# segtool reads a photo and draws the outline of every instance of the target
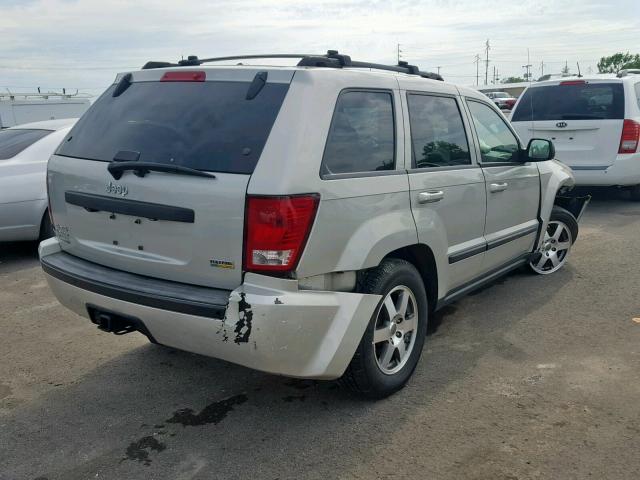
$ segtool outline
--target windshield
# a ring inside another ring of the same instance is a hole
[[[624,119],[624,98],[623,85],[619,83],[572,83],[528,88],[524,93],[512,117],[512,121],[576,120]]]
[[[508,94],[503,92],[498,92],[494,94],[494,98],[510,98],[512,97]]]
[[[115,85],[110,87],[79,121],[56,152],[58,155],[109,162],[121,151],[135,152],[139,161],[172,164],[200,170],[247,174],[253,172],[288,89],[288,84],[269,83],[252,99],[246,99],[250,82],[217,82],[135,82],[117,97],[112,96]]]
[[[33,144],[37,141],[53,132],[52,131],[39,129],[11,129],[7,130],[0,130],[0,160],[6,160],[12,158]]]

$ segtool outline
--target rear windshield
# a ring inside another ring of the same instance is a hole
[[[6,160],[15,156],[42,138],[43,138],[53,132],[49,130],[35,129],[11,129],[7,130],[0,130],[0,160]]]
[[[180,165],[201,170],[245,174],[252,173],[262,151],[288,89],[288,84],[267,83],[254,99],[246,100],[247,92],[251,82],[135,82],[117,97],[113,97],[114,84],[107,90],[78,122],[57,151],[58,155],[109,162],[121,151],[138,152],[140,161]]]
[[[515,112],[513,113],[511,121],[578,120],[624,119],[624,98],[623,85],[619,83],[586,83],[580,84],[558,85],[528,88],[524,93]]]

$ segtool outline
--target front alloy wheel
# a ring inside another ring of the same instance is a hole
[[[530,266],[537,274],[550,274],[560,269],[566,262],[570,250],[573,243],[573,237],[570,228],[562,221],[556,219],[550,221],[545,232],[544,238],[541,246],[537,253],[530,262]]]

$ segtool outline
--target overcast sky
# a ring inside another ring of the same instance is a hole
[[[18,91],[40,86],[45,89],[66,88],[97,94],[113,81],[116,72],[139,68],[149,59],[177,61],[182,55],[221,56],[233,54],[323,52],[330,48],[350,54],[354,59],[388,63],[395,62],[399,42],[403,58],[425,70],[436,71],[438,66],[446,80],[470,85],[476,82],[475,54],[484,58],[484,43],[490,38],[490,78],[495,65],[501,77],[522,75],[529,48],[533,77],[539,77],[543,60],[545,73],[559,72],[566,60],[574,73],[578,61],[583,72],[595,71],[599,57],[621,51],[640,52],[640,0],[534,0],[521,2],[494,0],[375,1],[371,0],[304,1],[282,0],[256,1],[252,0],[180,2],[153,0],[0,0],[0,87]],[[484,63],[480,63],[481,83],[484,79]]]

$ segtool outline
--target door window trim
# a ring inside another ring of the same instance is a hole
[[[405,130],[405,135],[408,135],[410,147],[409,156],[410,154],[410,166],[407,170],[408,173],[416,173],[461,170],[473,168],[480,168],[477,154],[475,150],[475,140],[471,131],[471,125],[467,123],[466,112],[462,104],[460,96],[453,94],[415,90],[404,90],[404,98],[406,103],[408,124]],[[411,123],[409,99],[409,95],[416,95],[449,98],[454,99],[459,112],[463,127],[468,149],[469,149],[470,163],[466,164],[436,167],[424,167],[418,168],[414,166],[415,155],[413,141],[411,134]]]
[[[514,136],[517,142],[519,152],[523,152],[521,141],[515,131],[509,123],[497,113],[496,108],[485,101],[472,97],[465,96],[464,101],[467,114],[472,125],[474,137],[476,141],[476,145],[478,162],[481,168],[499,167],[506,166],[520,166],[525,165],[529,162],[523,161],[499,162],[483,162],[481,153],[479,150],[479,138],[473,116],[469,107],[468,102],[475,102],[486,106],[494,111],[503,122],[508,129]],[[521,157],[524,154],[520,153]]]
[[[326,134],[326,138],[319,170],[319,175],[322,180],[336,180],[350,178],[360,178],[384,176],[404,174],[404,170],[398,170],[398,139],[399,135],[397,118],[395,93],[397,90],[385,88],[348,87],[341,90],[336,98],[329,127]],[[350,172],[331,174],[323,174],[322,171],[324,164],[324,160],[329,141],[329,137],[336,117],[336,110],[341,97],[345,94],[352,92],[388,93],[391,98],[393,129],[394,140],[393,145],[393,161],[394,165],[393,169],[388,170],[374,171]]]

